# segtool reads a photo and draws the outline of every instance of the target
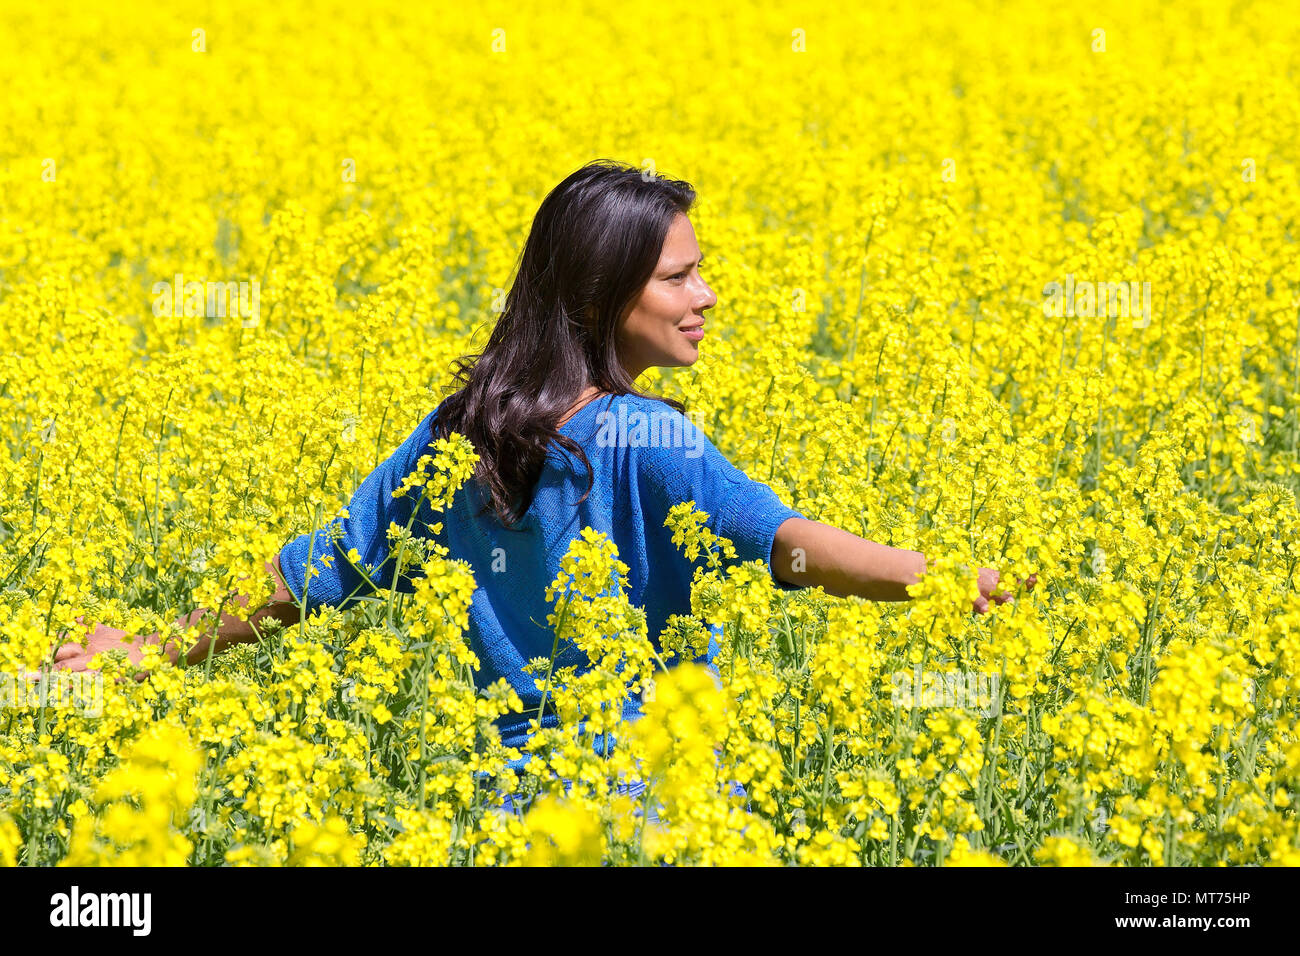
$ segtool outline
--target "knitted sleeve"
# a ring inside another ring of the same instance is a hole
[[[411,521],[421,489],[417,487],[396,498],[391,494],[402,486],[403,478],[417,470],[420,455],[433,454],[430,431],[436,410],[425,417],[396,450],[364,479],[352,496],[343,514],[312,534],[308,531],[287,543],[280,552],[281,569],[290,590],[300,602],[306,590],[305,611],[309,615],[324,605],[345,609],[380,588],[412,593],[409,565],[400,577],[395,574],[396,555],[390,554],[388,532],[391,527],[404,528],[410,520],[413,536],[429,537],[428,523],[437,520],[427,502],[420,504],[420,513]]]
[[[771,574],[772,545],[778,528],[789,518],[803,518],[801,513],[785,505],[768,485],[752,479],[733,465],[697,427],[678,411],[655,403],[655,410],[644,410],[648,445],[637,449],[638,468],[645,488],[651,493],[661,523],[673,505],[693,500],[697,509],[708,514],[707,526],[713,533],[733,541],[738,561],[761,560]],[[774,584],[781,590],[795,590],[799,587],[773,577]],[[628,418],[634,422],[628,442],[635,443],[635,411]]]

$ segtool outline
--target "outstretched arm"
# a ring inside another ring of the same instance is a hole
[[[729,462],[700,430],[678,413],[668,415],[690,439],[685,453],[675,445],[638,449],[638,465],[648,496],[666,510],[678,503],[690,501],[710,516],[708,525],[713,532],[732,541],[740,559],[766,561],[776,583],[787,588],[820,586],[832,596],[856,596],[879,601],[909,601],[906,588],[926,574],[927,564],[923,553],[878,544],[830,525],[807,519],[781,501],[768,485],[750,478]],[[987,612],[990,598],[1006,604],[1012,597],[997,590],[998,571],[985,568],[978,571],[980,598],[972,603],[977,614]],[[1023,583],[1032,588],[1032,575]]]
[[[212,610],[200,608],[182,617],[175,622],[178,629],[193,625],[201,625],[206,633],[185,650],[186,664],[200,663],[211,654],[220,653],[235,644],[256,642],[259,638],[266,618],[274,618],[286,627],[299,621],[299,608],[280,571],[278,554],[265,565],[276,584],[276,589],[267,602],[244,621],[224,611],[214,627]],[[97,624],[89,630],[86,646],[73,639],[57,647],[53,658],[55,670],[85,671],[96,653],[115,649],[126,650],[129,662],[139,664],[145,644],[160,644],[160,634],[132,635],[123,630]],[[171,638],[162,650],[173,663],[179,663],[181,649],[177,638]],[[243,607],[250,600],[244,594],[233,595],[231,603]],[[141,681],[148,675],[141,671],[134,676]],[[65,641],[73,632],[59,635]]]
[[[778,528],[772,545],[771,570],[779,581],[799,586],[820,586],[828,593],[838,597],[856,596],[877,601],[902,601],[910,599],[905,587],[919,581],[927,569],[926,557],[920,552],[882,545],[830,525],[802,518],[788,518]],[[997,590],[999,571],[985,568],[979,571],[980,598],[975,604],[976,613],[987,612],[989,598],[1005,603],[1012,600],[1009,594]],[[1031,589],[1034,579],[1032,575],[1026,582]]]
[[[163,650],[172,663],[178,663],[183,652],[187,664],[199,663],[235,644],[256,642],[262,631],[258,623],[271,616],[287,627],[325,605],[344,609],[379,585],[409,592],[410,583],[396,579],[395,562],[388,553],[386,533],[390,525],[409,528],[418,497],[414,492],[393,498],[393,494],[415,470],[420,456],[429,451],[434,412],[429,413],[400,446],[368,475],[349,501],[347,518],[336,519],[337,529],[324,528],[291,539],[265,567],[277,586],[269,601],[243,622],[226,610],[247,605],[248,597],[234,594],[217,621],[213,610],[201,608],[177,620],[177,629],[198,624],[204,632],[191,647],[182,649],[177,638],[170,638]],[[92,657],[101,650],[125,649],[132,664],[141,661],[144,644],[160,644],[160,635],[130,635],[123,630],[102,625],[88,626],[78,617],[87,641],[70,640],[70,633],[60,634],[53,660],[55,670],[86,671]],[[346,559],[354,548],[361,555],[364,566],[376,569],[370,581]],[[423,504],[422,517],[432,518],[428,503]],[[417,520],[415,534],[424,535]],[[136,675],[138,681],[147,677],[143,672]]]
[[[923,553],[881,545],[830,525],[802,518],[788,518],[777,530],[772,549],[771,566],[774,576],[787,583],[805,587],[820,586],[829,594],[839,597],[855,596],[878,601],[901,601],[910,599],[905,586],[919,581],[927,567]]]

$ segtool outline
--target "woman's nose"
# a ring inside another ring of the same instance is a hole
[[[717,302],[717,296],[707,283],[703,283],[703,288],[702,295],[697,298],[697,308],[702,309],[712,308]]]

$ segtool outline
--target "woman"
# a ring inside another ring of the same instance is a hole
[[[480,661],[479,686],[506,677],[524,704],[524,711],[500,719],[503,744],[523,749],[542,697],[525,663],[553,652],[545,594],[572,539],[586,526],[608,535],[628,569],[629,602],[646,609],[649,637],[656,641],[670,614],[689,614],[691,565],[674,544],[664,523],[669,507],[690,499],[709,516],[709,528],[734,542],[738,560],[762,560],[781,589],[820,586],[832,595],[898,601],[927,569],[923,554],[881,545],[803,516],[730,464],[684,416],[681,403],[641,393],[634,382],[648,367],[687,367],[696,361],[715,295],[700,273],[701,255],[688,214],[696,197],[689,183],[643,176],[636,168],[599,160],[572,173],[547,196],[537,212],[501,316],[482,354],[457,363],[458,386],[358,488],[337,528],[297,536],[266,566],[280,585],[269,603],[244,622],[223,614],[212,651],[257,639],[256,623],[269,615],[289,625],[324,604],[344,608],[377,586],[410,591],[409,579],[394,574],[386,536],[390,524],[408,525],[413,496],[392,497],[434,439],[457,432],[469,438],[480,458],[474,480],[464,485],[448,513],[415,515],[414,532],[442,520],[441,542],[472,567],[477,585],[470,611],[470,644]],[[56,651],[57,666],[82,671],[94,653],[121,645],[122,630],[99,627],[84,648],[71,642]],[[981,569],[976,613],[1012,597],[995,591],[998,572]],[[205,637],[186,653],[189,664],[206,658],[210,641]],[[554,667],[583,663],[571,648],[558,655]],[[368,578],[343,557],[355,547]],[[628,697],[626,719],[640,715],[640,699]],[[134,638],[127,655],[138,662],[143,638]],[[209,613],[200,609],[181,621],[187,624]],[[553,712],[541,724],[556,725]]]

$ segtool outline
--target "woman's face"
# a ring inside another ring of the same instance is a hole
[[[698,331],[689,335],[684,329],[703,330],[704,311],[714,306],[718,299],[699,272],[701,255],[690,219],[684,214],[677,214],[666,237],[657,266],[617,331],[616,346],[620,359],[633,381],[649,367],[677,367],[692,365],[699,356],[699,341],[705,333]]]

